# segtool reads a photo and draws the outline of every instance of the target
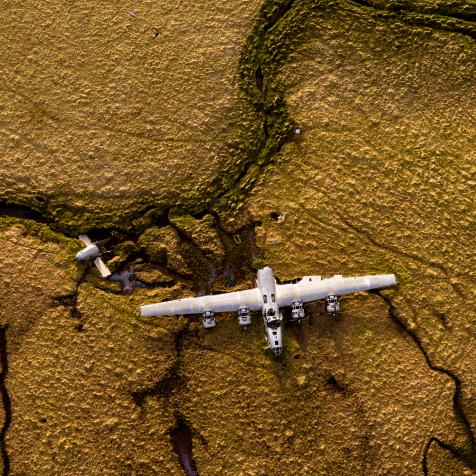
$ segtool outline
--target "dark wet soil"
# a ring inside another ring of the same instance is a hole
[[[8,216],[18,218],[28,219],[36,221],[42,223],[47,223],[47,219],[38,212],[28,207],[20,205],[13,205],[2,202],[0,202],[0,216]]]
[[[177,415],[176,426],[170,433],[172,439],[174,450],[177,454],[181,465],[184,471],[187,476],[198,476],[196,465],[193,456],[192,431],[191,429],[183,417]]]

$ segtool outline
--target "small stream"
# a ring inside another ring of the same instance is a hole
[[[178,456],[179,460],[184,472],[188,476],[198,476],[195,462],[193,458],[192,429],[191,429],[183,417],[177,415],[176,426],[170,433],[172,439],[174,450]]]
[[[3,202],[0,202],[0,216],[8,216],[18,218],[28,219],[33,220],[40,223],[45,223],[48,221],[40,213],[26,206],[20,205],[7,204]]]

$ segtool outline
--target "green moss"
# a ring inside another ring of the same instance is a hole
[[[362,6],[375,10],[374,13],[381,18],[392,20],[399,20],[411,25],[427,27],[460,33],[476,38],[476,27],[474,20],[476,13],[475,7],[470,5],[458,2],[419,2],[411,0],[385,2],[378,0],[360,0],[358,3]]]
[[[115,246],[114,251],[114,253],[118,256],[126,258],[130,256],[138,253],[140,249],[140,246],[131,241],[125,241]]]
[[[72,252],[77,252],[80,247],[78,242],[52,230],[45,224],[38,223],[32,220],[12,217],[0,217],[0,229],[5,229],[13,226],[17,226],[21,227],[25,234],[36,238],[45,243],[53,243],[58,244]]]
[[[461,447],[456,449],[455,455],[468,466],[474,470],[476,467],[476,454],[475,450],[474,445],[469,438],[466,443]]]
[[[178,245],[178,238],[171,227],[160,228],[156,227],[150,227],[139,237],[138,244],[145,252],[150,262],[164,264],[167,257],[167,250],[172,247],[176,248]]]
[[[267,262],[264,256],[261,256],[253,260],[251,264],[252,268],[257,270],[262,268],[266,266],[267,264]]]
[[[289,55],[306,37],[306,26],[318,11],[328,12],[336,8],[338,2],[274,0],[265,3],[261,9],[254,27],[245,45],[240,59],[239,70],[240,86],[243,94],[256,111],[257,121],[262,125],[262,129],[257,131],[257,136],[244,147],[239,148],[242,155],[242,173],[227,189],[221,198],[219,209],[237,208],[246,198],[260,176],[284,143],[292,137],[294,122],[289,115],[284,97],[284,89],[278,78],[279,74]],[[389,5],[383,2],[367,1],[360,4],[375,8],[375,15],[407,23],[463,33],[475,37],[476,28],[473,22],[467,21],[472,16],[465,5],[455,4],[450,6],[441,4],[416,5],[412,2],[394,2]],[[263,76],[263,87],[261,91],[257,86],[256,75],[259,67]],[[353,7],[362,10],[362,6],[357,5]]]
[[[180,232],[195,244],[207,258],[211,259],[217,266],[222,266],[225,258],[225,250],[219,234],[215,226],[215,220],[213,216],[209,214],[205,215],[201,220],[188,215],[173,215],[169,214],[170,223]]]
[[[284,360],[287,360],[293,357],[297,353],[299,352],[300,346],[294,334],[290,329],[283,329],[283,339],[284,343],[283,356]]]
[[[324,2],[311,1],[272,0],[265,3],[261,9],[254,27],[245,44],[240,59],[237,73],[241,91],[244,101],[238,115],[241,119],[239,135],[226,145],[229,157],[221,172],[211,182],[203,194],[179,205],[181,214],[197,214],[213,207],[224,210],[228,207],[238,208],[242,205],[261,173],[284,142],[290,138],[293,130],[293,122],[288,114],[284,98],[284,89],[276,78],[289,54],[304,37],[306,25],[314,10],[321,8]],[[29,197],[15,196],[15,203],[22,203],[41,213],[54,227],[71,236],[94,228],[107,229],[113,228],[137,235],[149,227],[154,226],[167,212],[165,205],[156,206],[152,197],[137,200],[137,196],[121,198],[117,206],[111,206],[112,201],[105,198],[97,198],[92,209],[89,198],[76,193],[74,197],[62,198],[49,197],[47,202],[34,200]],[[264,83],[261,91],[256,84],[256,70],[263,69]]]
[[[54,227],[68,234],[73,235],[95,228],[100,229],[117,229],[127,233],[137,234],[155,223],[165,210],[161,208],[157,208],[149,209],[151,204],[138,203],[131,200],[121,200],[120,205],[122,209],[127,210],[127,213],[121,213],[122,218],[119,224],[117,210],[111,210],[109,204],[104,201],[97,200],[97,209],[93,211],[89,208],[73,204],[75,200],[72,197],[70,202],[66,203],[62,201],[58,202],[54,200],[50,201],[47,207],[43,212],[46,219],[50,222],[54,224]]]
[[[278,75],[289,55],[305,38],[306,27],[314,12],[324,8],[332,8],[334,2],[278,0],[273,0],[265,3],[261,9],[254,27],[243,49],[239,64],[239,77],[242,94],[255,110],[260,128],[256,129],[256,137],[239,148],[241,155],[241,173],[231,181],[216,207],[223,211],[238,207],[245,200],[261,174],[284,143],[293,136],[294,122],[289,115],[284,97],[285,91],[278,79]],[[263,88],[258,87],[257,78],[258,71],[263,73]]]

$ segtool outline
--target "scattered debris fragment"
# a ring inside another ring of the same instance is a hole
[[[114,281],[119,281],[123,284],[122,294],[130,294],[134,287],[147,288],[146,284],[138,280],[134,279],[135,275],[134,273],[135,269],[132,265],[129,270],[125,270],[112,274],[109,278],[109,280]]]
[[[98,269],[102,277],[107,278],[112,274],[100,257],[102,253],[100,247],[102,246],[110,240],[110,238],[96,242],[92,243],[88,236],[84,234],[81,234],[77,237],[87,246],[79,252],[75,256],[78,261],[85,261],[92,260],[95,265]]]

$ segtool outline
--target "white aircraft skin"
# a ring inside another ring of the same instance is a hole
[[[100,257],[100,252],[99,248],[96,243],[91,242],[87,235],[82,234],[77,237],[87,246],[75,255],[76,259],[80,261],[89,260],[93,260],[94,264],[98,269],[102,277],[107,278],[112,274]]]
[[[261,309],[269,348],[276,356],[280,355],[283,349],[282,336],[282,325],[283,317],[280,308],[293,305],[293,315],[300,316],[294,320],[305,318],[302,309],[303,303],[322,299],[326,299],[326,311],[335,314],[339,309],[337,296],[355,292],[381,288],[397,285],[395,274],[375,275],[356,277],[343,277],[339,275],[323,279],[319,276],[306,276],[296,283],[280,285],[276,283],[273,271],[270,267],[265,267],[257,272],[256,288],[224,294],[188,298],[141,306],[141,316],[160,316],[190,314],[203,314],[203,323],[205,328],[213,328],[216,324],[212,313],[237,311],[242,314],[238,318],[240,325],[245,326],[251,322],[249,312]]]
[[[76,259],[80,261],[83,260],[91,260],[99,256],[100,252],[99,249],[96,244],[92,243],[76,254]]]
[[[283,317],[278,306],[276,298],[277,291],[276,288],[276,283],[273,271],[270,267],[266,267],[258,270],[256,283],[259,290],[262,303],[262,313],[269,349],[276,355],[280,355],[283,347],[282,342],[282,325]]]

